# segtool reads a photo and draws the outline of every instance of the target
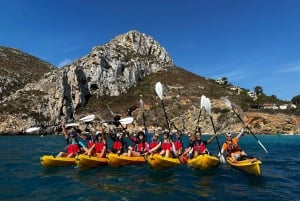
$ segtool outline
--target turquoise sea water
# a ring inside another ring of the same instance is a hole
[[[135,200],[168,200],[172,201],[179,200],[200,200],[223,201],[241,200],[245,201],[256,200],[271,201],[300,200],[300,150],[300,136],[262,135],[257,136],[270,153],[266,155],[251,135],[240,138],[240,144],[249,155],[257,156],[262,162],[262,176],[251,176],[234,169],[225,164],[216,169],[208,171],[195,170],[185,165],[166,170],[154,171],[147,164],[114,168],[108,166],[85,170],[79,170],[76,166],[52,168],[43,168],[38,161],[41,156],[47,154],[55,154],[64,148],[65,142],[62,136],[0,136],[0,142],[1,151],[0,158],[0,200],[20,200],[24,201],[43,200],[78,200],[82,201],[111,200],[122,200],[126,201]],[[209,146],[211,153],[216,154],[218,149],[216,141]],[[220,144],[224,141],[224,137],[219,137]]]

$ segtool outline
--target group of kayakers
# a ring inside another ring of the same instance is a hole
[[[188,159],[194,158],[202,154],[210,154],[207,145],[209,144],[218,136],[214,134],[207,140],[203,140],[202,138],[201,128],[197,127],[194,132],[188,132],[187,135],[189,139],[189,143],[187,147],[184,147],[182,140],[183,131],[177,130],[170,135],[169,129],[162,132],[162,139],[159,139],[159,133],[150,134],[146,127],[143,131],[139,131],[135,136],[130,135],[123,127],[112,129],[104,128],[102,123],[95,135],[88,134],[84,135],[80,129],[72,128],[68,131],[63,123],[61,125],[64,136],[67,143],[66,152],[61,152],[56,156],[72,158],[79,154],[84,154],[101,158],[105,158],[109,152],[115,153],[119,155],[125,155],[134,157],[139,156],[145,156],[149,154],[159,154],[165,157],[178,158],[182,163],[186,163]],[[238,144],[239,138],[244,134],[244,126],[241,131],[237,136],[233,138],[231,133],[226,133],[226,141],[222,146],[219,156],[226,154],[226,156],[231,157],[235,161],[239,160],[247,154],[242,150]],[[106,137],[108,136],[112,141],[112,146],[108,149]],[[132,143],[127,143],[126,136]],[[147,139],[151,135],[151,140]]]

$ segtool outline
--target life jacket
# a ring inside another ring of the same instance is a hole
[[[87,148],[91,148],[95,143],[91,140],[89,140],[87,146],[89,147]]]
[[[95,152],[98,153],[102,152],[103,148],[104,148],[104,144],[102,142],[98,142],[96,143],[95,144]]]
[[[233,153],[237,152],[242,151],[242,150],[236,142],[231,140],[232,141],[226,141],[227,146],[226,153],[227,151],[226,155],[229,156],[230,156],[232,152]]]
[[[137,143],[136,143],[133,148],[135,151],[139,152],[143,152],[145,147],[145,143],[141,141]]]
[[[159,143],[158,141],[152,141],[149,146],[149,149],[151,149],[157,146]]]
[[[121,141],[115,141],[113,144],[112,148],[115,150],[121,150],[123,146]]]
[[[207,153],[206,145],[201,141],[200,143],[198,142],[196,142],[193,148],[194,151],[198,151],[198,153]]]
[[[161,146],[162,151],[163,150],[167,150],[171,151],[172,146],[171,143],[167,142],[163,142]]]
[[[182,148],[182,144],[181,140],[178,140],[174,142],[175,149],[178,150]]]
[[[79,151],[79,145],[77,144],[69,144],[67,147],[67,153],[69,154],[74,153],[72,154],[77,154]]]

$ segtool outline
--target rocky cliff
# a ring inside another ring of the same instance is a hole
[[[163,47],[151,37],[137,31],[131,31],[127,33],[116,37],[108,43],[102,46],[94,47],[88,55],[77,60],[61,69],[56,69],[45,74],[43,79],[26,85],[23,89],[10,96],[3,106],[6,109],[10,107],[9,103],[22,101],[22,108],[25,107],[26,111],[22,109],[23,117],[28,117],[28,121],[32,124],[35,119],[28,113],[32,112],[43,117],[48,120],[56,122],[63,118],[67,121],[73,119],[76,109],[83,107],[87,102],[91,96],[118,96],[125,93],[131,88],[136,86],[138,82],[149,74],[164,70],[167,67],[173,66],[173,61]]]
[[[221,96],[227,96],[233,99],[238,97],[236,93],[217,84],[211,80],[186,71],[175,66],[170,56],[160,44],[151,37],[137,31],[131,31],[116,37],[108,43],[101,46],[94,47],[89,54],[60,69],[54,69],[43,71],[42,78],[36,79],[6,98],[0,105],[1,109],[0,122],[0,133],[17,133],[39,122],[46,122],[51,125],[57,125],[60,120],[71,121],[77,121],[82,116],[93,113],[98,117],[110,118],[107,106],[109,104],[112,110],[118,113],[122,116],[131,115],[136,119],[129,129],[142,129],[143,123],[138,100],[143,97],[147,124],[150,128],[165,127],[164,115],[160,101],[155,94],[154,86],[157,81],[162,82],[164,87],[164,101],[169,117],[179,129],[193,130],[197,124],[203,128],[203,132],[212,133],[213,129],[209,117],[203,112],[198,124],[199,108],[199,97],[204,94],[212,99],[212,114],[218,132],[232,131],[237,132],[241,127],[241,123],[233,113],[229,111],[220,99]],[[258,112],[250,112],[244,113],[240,109],[239,112],[252,131],[259,133],[300,133],[299,117],[280,114],[270,115]]]

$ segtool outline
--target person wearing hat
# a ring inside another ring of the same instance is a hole
[[[152,141],[150,142],[149,149],[150,150],[151,150],[159,144],[159,134],[154,131],[154,136],[153,134]],[[157,153],[158,151],[157,149],[156,151],[152,151],[152,153]]]
[[[245,126],[244,125],[240,132],[236,137],[232,138],[232,134],[229,132],[226,133],[226,141],[222,146],[221,153],[223,156],[223,154],[226,150],[226,157],[232,157],[233,161],[237,161],[244,157],[248,156],[247,155],[240,147],[238,144],[239,138],[243,135]]]
[[[86,146],[82,143],[82,142],[78,140],[78,135],[79,134],[80,134],[81,129],[76,129],[72,128],[70,134],[68,134],[67,129],[66,129],[64,124],[62,122],[61,127],[62,125],[62,130],[64,134],[65,139],[67,143],[67,145],[66,152],[61,152],[56,156],[59,157],[67,157],[69,158],[74,157],[79,153],[82,151],[80,150]],[[78,134],[76,133],[78,132]]]
[[[128,145],[124,139],[125,133],[122,131],[117,131],[115,134],[111,132],[109,132],[109,134],[110,138],[113,142],[111,150],[112,153],[115,153],[119,155],[127,155],[128,149]]]
[[[103,158],[106,157],[106,141],[104,133],[104,128],[103,130],[102,124],[97,132],[96,131],[96,136],[92,137],[93,136],[89,136],[89,141],[88,146],[89,148],[87,152],[87,155],[92,156]]]

